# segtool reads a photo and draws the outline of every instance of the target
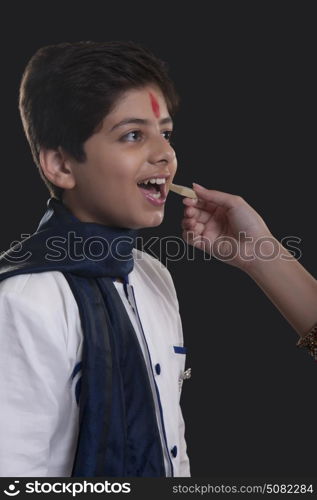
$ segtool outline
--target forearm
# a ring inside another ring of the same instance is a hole
[[[247,271],[249,275],[258,285],[300,336],[305,335],[317,321],[317,280],[275,239],[281,253],[275,260],[262,260],[257,258],[249,267]],[[272,251],[272,247],[269,248],[268,252]]]

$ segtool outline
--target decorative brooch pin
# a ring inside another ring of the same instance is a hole
[[[183,381],[184,380],[191,378],[191,368],[189,368],[186,370],[180,375],[179,380],[179,389],[181,389]]]
[[[181,377],[183,380],[191,378],[191,368],[187,368],[189,369],[185,370],[181,376]]]

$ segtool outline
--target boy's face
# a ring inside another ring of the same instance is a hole
[[[144,88],[130,90],[122,95],[112,112],[105,117],[101,129],[90,137],[84,144],[86,156],[85,162],[80,163],[71,158],[67,160],[74,178],[74,187],[64,191],[63,201],[77,218],[82,221],[135,229],[143,227],[157,226],[162,222],[166,197],[177,168],[177,161],[174,149],[170,146],[169,139],[173,126],[163,95],[155,85],[148,85]],[[124,119],[143,119],[146,123],[132,123],[120,124]]]

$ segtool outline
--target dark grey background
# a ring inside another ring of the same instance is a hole
[[[175,181],[188,185],[194,180],[209,187],[241,195],[260,213],[278,240],[289,235],[300,237],[301,263],[316,277],[315,206],[315,182],[316,83],[314,76],[316,39],[310,21],[313,17],[312,4],[295,2],[244,2],[240,0],[189,4],[170,2],[149,4],[143,8],[132,2],[120,2],[116,8],[112,2],[89,2],[82,8],[73,2],[28,2],[27,7],[16,3],[15,13],[3,12],[1,38],[1,79],[2,165],[0,206],[1,220],[1,252],[24,233],[33,232],[46,206],[48,193],[33,163],[23,132],[17,108],[18,89],[22,72],[28,60],[40,46],[63,41],[88,40],[134,40],[144,44],[168,63],[182,100],[181,108],[176,118],[174,141],[180,167]],[[182,260],[168,263],[177,290],[188,352],[187,366],[192,368],[192,378],[184,383],[182,400],[188,446],[193,476],[219,477],[316,476],[314,453],[316,446],[316,364],[308,355],[295,347],[297,335],[252,280],[237,269],[215,260],[205,262],[201,252],[197,252],[195,261]],[[144,232],[146,236],[181,236],[182,203],[179,197],[171,195],[167,205],[165,222],[158,228]]]

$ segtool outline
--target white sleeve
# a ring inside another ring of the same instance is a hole
[[[62,412],[63,396],[67,393],[71,369],[65,343],[65,332],[61,331],[59,318],[55,317],[53,311],[23,294],[8,291],[0,294],[0,399],[1,403],[0,422],[0,476],[47,476],[50,451],[50,442],[58,425],[59,416]]]

